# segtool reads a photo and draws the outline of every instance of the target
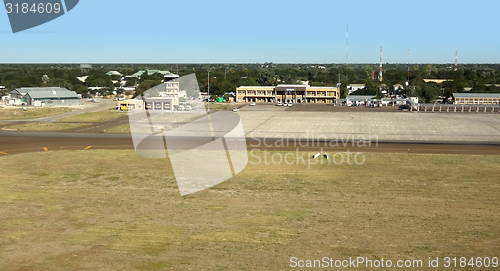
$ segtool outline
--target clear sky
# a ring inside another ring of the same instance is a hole
[[[349,24],[349,63],[379,63],[379,47],[383,47],[384,63],[406,63],[410,49],[410,63],[453,63],[457,49],[460,63],[500,63],[500,42],[498,14],[500,4],[499,0],[455,1],[442,0],[396,1],[326,0],[288,1],[276,0],[229,1],[223,0],[199,1],[143,0],[139,1],[115,0],[80,0],[79,4],[67,14],[45,24],[20,33],[12,34],[6,12],[0,12],[0,63],[245,63],[267,62],[284,63],[346,63],[346,25]]]

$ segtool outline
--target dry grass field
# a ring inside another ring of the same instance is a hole
[[[68,129],[75,128],[87,125],[89,125],[89,123],[25,123],[21,124],[18,124],[6,126],[5,128],[10,130],[27,131],[55,131]]]
[[[126,115],[126,113],[115,111],[111,111],[107,111],[91,112],[87,113],[83,113],[72,116],[66,117],[59,120],[61,122],[103,122],[118,118]]]
[[[109,133],[125,133],[130,134],[131,132],[130,125],[128,124],[124,125],[121,125],[112,127],[104,130],[104,132]]]
[[[19,120],[39,118],[50,116],[57,115],[73,111],[75,109],[64,107],[39,107],[35,108],[31,107],[26,110],[28,111],[23,111],[21,107],[9,107],[0,109],[0,120]]]
[[[241,106],[241,104],[239,103],[217,103],[211,102],[209,108],[210,106],[210,110],[214,110],[225,111],[232,110],[233,108]],[[207,105],[205,102],[205,107],[207,110]]]
[[[2,172],[0,198],[0,270],[284,270],[290,268],[290,257],[305,259],[364,257],[372,259],[423,259],[425,263],[428,257],[487,257],[500,256],[500,215],[499,156],[433,155],[369,153],[363,165],[314,165],[309,169],[305,166],[281,165],[255,165],[256,158],[252,156],[246,169],[234,178],[209,189],[184,197],[180,197],[169,161],[141,158],[132,151],[90,150],[48,152],[0,157]]]

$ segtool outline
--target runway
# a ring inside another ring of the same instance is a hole
[[[239,112],[247,137],[232,144],[241,148],[242,144],[246,144],[247,150],[327,152],[331,153],[338,152],[420,153],[435,154],[494,155],[500,155],[500,134],[498,117],[491,115],[469,115],[460,117],[456,114],[443,114],[438,116],[429,114],[379,113],[353,112],[335,112],[318,114],[314,112],[292,112],[303,108],[297,106],[290,112],[282,112],[284,108],[265,106],[246,107]],[[94,150],[98,149],[115,150],[133,150],[134,145],[130,134],[119,134],[105,133],[105,129],[129,123],[128,116],[124,116],[109,121],[93,123],[81,127],[51,132],[38,132],[0,131],[0,156],[47,151],[74,150]],[[170,139],[167,149],[187,150],[199,147],[210,142],[213,138],[189,137]],[[155,140],[146,140],[138,147],[146,149],[158,148],[158,136]],[[377,142],[352,141],[360,135],[366,135],[367,139],[371,135],[377,135]],[[326,141],[315,135],[336,135],[340,142]],[[298,138],[291,141],[275,139],[280,136]],[[46,121],[53,121],[61,116],[50,116]],[[2,125],[7,127],[17,121],[9,121]],[[319,108],[335,109],[339,107],[324,106]],[[233,141],[226,140],[229,147]],[[369,108],[363,108],[359,110],[372,110]],[[40,120],[24,120],[27,122]]]
[[[408,142],[401,141],[383,142],[356,142],[348,141],[335,144],[327,141],[307,140],[290,142],[267,138],[247,138],[245,140],[248,150],[287,151],[303,151],[312,152],[316,151],[331,152],[366,152],[399,153],[446,154],[481,155],[500,155],[500,144],[496,142],[487,143],[465,142],[420,142],[416,141]],[[130,134],[106,134],[43,132],[12,132],[0,131],[0,156],[47,151],[76,150],[94,150],[98,149],[113,150],[131,150],[135,148]],[[207,142],[207,138],[189,138],[183,137],[175,140],[175,144],[171,144],[167,149],[189,149],[203,145]],[[148,148],[148,140],[145,140],[141,147]],[[228,140],[229,145],[232,140]]]

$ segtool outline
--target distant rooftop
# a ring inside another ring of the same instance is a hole
[[[314,87],[307,87],[307,89],[317,89],[332,88],[338,88],[335,86],[316,86]]]
[[[33,99],[56,98],[79,98],[75,91],[69,91],[68,89],[64,88],[23,88],[23,91],[27,90],[25,95],[28,95]]]
[[[110,71],[106,73],[107,75],[112,76],[123,76],[122,74],[117,71]]]
[[[179,76],[179,75],[171,73],[167,73],[169,74],[165,74],[164,77],[174,78],[178,78]]]
[[[287,88],[288,87],[292,88],[297,87],[307,87],[307,85],[297,84],[280,84],[275,87],[283,87]]]
[[[274,86],[241,86],[238,88],[253,88],[257,89],[262,88],[274,88]]]
[[[373,99],[377,96],[373,95],[349,95],[345,98],[348,100],[356,100],[363,101]]]
[[[70,91],[65,88],[57,87],[27,87],[23,88],[17,88],[12,91],[15,91],[21,93],[26,93],[34,91]]]
[[[446,81],[453,81],[453,79],[423,79],[425,83],[434,82],[434,83],[438,83],[438,84],[442,83]]]
[[[163,75],[167,75],[171,73],[169,71],[153,70],[146,70],[148,71],[141,70],[131,75],[125,76],[128,77],[140,77],[145,73],[147,72],[147,75],[152,75],[158,73],[162,74]]]

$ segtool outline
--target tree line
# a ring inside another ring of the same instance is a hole
[[[399,84],[403,86],[402,93],[411,96],[417,96],[426,102],[434,102],[438,97],[449,98],[455,92],[462,92],[467,88],[472,88],[472,92],[500,93],[500,89],[496,85],[500,84],[500,64],[461,64],[455,72],[453,64],[383,64],[383,82],[378,81],[378,64],[301,64],[279,64],[271,63],[239,64],[100,64],[94,65],[92,70],[81,72],[79,65],[67,64],[8,64],[0,65],[0,85],[7,88],[0,94],[5,95],[13,89],[21,87],[64,87],[85,96],[95,94],[96,90],[88,89],[92,87],[101,87],[99,93],[110,94],[116,91],[123,93],[122,86],[135,87],[137,95],[162,82],[164,76],[158,73],[150,75],[146,72],[139,78],[112,76],[105,74],[111,70],[115,70],[125,75],[130,75],[142,70],[163,70],[178,74],[181,76],[196,73],[201,92],[206,92],[210,80],[210,93],[219,96],[232,92],[239,86],[265,86],[281,84],[299,84],[306,83],[312,86],[336,86],[340,83],[342,97],[347,94],[347,85],[352,84],[365,84],[366,88],[359,93],[371,94],[380,96],[383,89],[391,93],[393,86]],[[439,84],[433,83],[425,83],[423,79],[445,79],[450,80]],[[76,78],[88,76],[84,83]]]

